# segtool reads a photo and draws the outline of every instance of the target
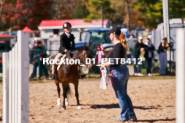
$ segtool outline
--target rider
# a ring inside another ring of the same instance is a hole
[[[71,24],[69,22],[66,22],[63,24],[63,28],[64,32],[61,36],[60,38],[60,42],[59,53],[56,55],[54,60],[55,60],[59,59],[63,54],[69,55],[67,56],[72,57],[71,51],[75,49],[75,44],[74,40],[75,38],[73,34],[71,34]],[[50,78],[53,79],[55,78],[54,73],[54,65],[52,65],[52,74]]]

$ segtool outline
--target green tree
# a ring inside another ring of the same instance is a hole
[[[149,27],[150,28],[154,27],[159,23],[157,22],[161,22],[163,18],[162,13],[162,4],[161,0],[149,0],[151,1],[145,0],[138,0],[138,2],[133,5],[133,8],[138,10],[140,13],[140,17],[139,15],[138,20],[142,21],[143,22],[145,27]]]
[[[89,13],[86,6],[84,2],[81,1],[83,0],[78,0],[78,1],[73,13],[72,18],[77,19],[79,19],[87,17],[87,16]]]
[[[138,23],[136,19],[134,18],[137,16],[136,11],[133,11],[133,9],[131,9],[131,6],[136,2],[138,1],[136,0],[110,0],[111,2],[111,7],[115,9],[116,12],[113,15],[112,13],[110,18],[112,18],[111,21],[112,19],[112,23],[123,23],[127,25],[129,31],[129,27],[134,27],[132,26],[138,25]],[[135,13],[136,15],[134,15]]]
[[[53,16],[52,19],[60,20],[61,19],[71,19],[75,8],[77,4],[77,2],[80,0],[52,0],[52,5],[51,9],[52,15]]]
[[[162,23],[163,21],[163,11],[162,0],[137,0],[139,1],[132,6],[132,7],[140,12],[140,17],[139,15],[138,20],[142,21],[143,22],[145,27],[150,28],[156,27],[158,23]],[[184,12],[185,14],[185,4],[184,0],[169,0],[169,12],[170,18],[183,18],[185,17]]]
[[[101,17],[101,4],[103,7],[103,13],[104,11],[103,15],[105,19],[106,18],[111,20],[113,19],[109,17],[111,17],[110,15],[115,13],[115,11],[112,7],[111,9],[111,5],[110,1],[106,0],[84,0],[82,1],[86,2],[87,8],[88,6],[89,13],[88,15],[84,20],[88,22],[91,22],[92,19],[100,19]]]

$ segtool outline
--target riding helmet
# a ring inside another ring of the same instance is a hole
[[[69,22],[65,22],[63,25],[63,28],[70,27],[72,27],[70,23]]]

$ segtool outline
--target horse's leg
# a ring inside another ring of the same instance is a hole
[[[75,84],[74,82],[75,90],[75,94],[77,102],[77,109],[81,109],[81,107],[79,101],[78,86],[78,82],[79,84],[78,80]]]
[[[60,106],[61,105],[60,100],[60,89],[59,82],[55,81],[57,87],[58,97],[57,102],[57,106]]]
[[[66,84],[62,83],[63,91],[63,105],[61,110],[65,110],[66,109],[65,102],[65,98],[67,98],[66,89],[65,85]]]
[[[65,105],[68,106],[69,104],[67,97],[65,100]]]
[[[68,106],[69,104],[67,97],[68,94],[66,93],[68,93],[69,85],[70,84],[66,85],[65,86],[66,95],[65,98],[65,105]]]

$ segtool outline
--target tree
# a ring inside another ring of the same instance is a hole
[[[48,20],[52,19],[51,9],[52,3],[52,1],[50,0],[35,0],[35,2],[31,9],[32,11],[32,12],[29,17],[27,24],[28,26],[29,24],[29,27],[33,29],[37,29],[39,25],[42,20]]]
[[[129,33],[130,30],[130,9],[129,0],[125,0],[127,9],[127,29]]]
[[[53,0],[52,9],[51,7],[52,11],[52,15],[53,17],[51,18],[56,19],[58,20],[59,19],[68,19],[72,18],[73,13],[75,8],[77,4],[77,1],[79,0]]]
[[[16,0],[18,1],[12,0],[7,0],[3,8],[4,11],[2,15],[3,19],[2,19],[4,24],[4,28],[7,29],[11,28],[16,30],[18,29],[22,29],[26,26],[28,26],[33,29],[37,29],[40,22],[44,19],[50,19],[52,18],[50,10],[51,10],[51,6],[52,4],[51,0],[26,0],[28,1],[20,0]]]
[[[138,24],[138,22],[135,18],[135,15],[136,17],[138,13],[130,7],[134,4],[133,3],[137,2],[137,0],[111,0],[111,7],[115,9],[116,12],[115,13],[111,15],[112,21],[114,23],[123,23],[127,25],[128,30],[130,30],[131,25],[132,27]]]
[[[111,6],[111,5],[110,1],[104,0],[85,0],[83,1],[87,3],[86,4],[88,7],[89,13],[87,17],[83,19],[86,20],[84,21],[91,22],[92,19],[100,19],[101,17],[101,5],[103,5],[104,17],[111,20],[113,18],[110,18],[110,15],[116,12],[115,11],[115,10],[109,6]]]
[[[4,4],[6,0],[0,0],[0,29],[1,29],[3,24],[2,21],[3,8]]]
[[[163,21],[163,15],[162,0],[138,0],[138,2],[133,5],[133,8],[139,11],[140,13],[140,17],[139,15],[138,20],[143,21],[145,27],[150,28],[156,27],[158,23],[162,23]],[[169,0],[169,12],[170,18],[184,18],[185,16],[185,4],[184,0]]]
[[[87,16],[89,13],[86,6],[84,2],[81,1],[83,0],[78,0],[78,1],[73,13],[72,18],[77,19],[79,19],[87,17]]]

